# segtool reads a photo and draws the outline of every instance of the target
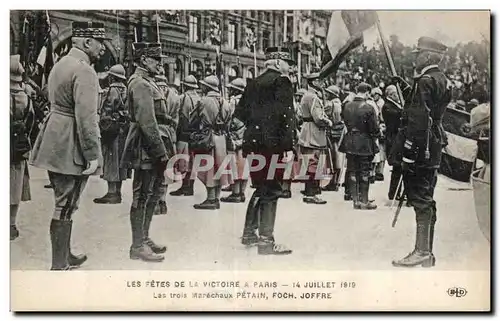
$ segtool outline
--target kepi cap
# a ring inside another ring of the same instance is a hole
[[[265,53],[266,60],[278,59],[286,61],[291,65],[295,65],[295,61],[292,58],[292,57],[291,53],[289,49],[285,47],[270,47],[266,48]]]
[[[162,54],[162,51],[161,44],[159,43],[138,42],[133,44],[134,53],[134,57],[138,58],[143,55],[154,58],[164,58],[168,56]]]
[[[112,38],[107,37],[105,31],[104,23],[100,22],[86,21],[72,21],[72,37],[91,38],[102,40],[109,40]]]
[[[419,37],[417,45],[417,49],[416,49],[411,52],[417,53],[423,51],[428,51],[442,54],[447,51],[447,46],[435,39],[430,37]]]

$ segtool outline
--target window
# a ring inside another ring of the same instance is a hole
[[[237,49],[238,44],[237,35],[237,28],[236,23],[229,23],[228,32],[228,45],[230,49]]]
[[[258,11],[252,10],[250,12],[251,18],[256,18],[257,12]]]
[[[270,41],[270,32],[266,30],[264,30],[263,33],[262,38],[263,36],[262,42],[263,40],[263,47],[264,49],[269,47],[271,46]]]
[[[201,42],[201,30],[199,22],[199,18],[196,16],[191,16],[193,15],[189,16],[189,41],[192,42]]]

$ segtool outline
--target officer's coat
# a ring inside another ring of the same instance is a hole
[[[416,166],[430,168],[439,168],[441,160],[442,148],[446,145],[447,141],[446,135],[442,126],[442,117],[451,98],[451,84],[444,74],[440,70],[437,65],[432,65],[422,69],[421,74],[416,76],[413,86],[404,89],[405,99],[405,106],[403,110],[402,123],[403,130],[399,132],[393,147],[391,158],[393,162],[415,162]]]
[[[72,175],[81,175],[85,169],[88,162],[92,160],[101,159],[101,145],[99,141],[100,134],[98,124],[98,95],[99,87],[97,74],[90,64],[89,57],[82,51],[73,47],[68,54],[55,64],[48,78],[48,96],[51,106],[51,113],[42,128],[33,148],[31,164],[44,169],[58,173]],[[94,174],[100,174],[99,170]]]
[[[129,168],[153,169],[153,163],[163,156],[167,155],[167,150],[164,144],[157,118],[161,115],[166,116],[166,104],[164,94],[156,84],[154,78],[149,75],[145,69],[137,67],[135,72],[128,81],[128,97],[127,102],[131,119],[130,129],[126,141],[124,151],[121,162],[122,167]]]
[[[301,101],[302,114],[304,122],[302,126],[298,141],[298,145],[309,148],[325,148],[327,144],[325,127],[328,123],[328,117],[323,109],[323,105],[316,91],[312,88],[307,92],[305,93]]]
[[[179,118],[180,102],[179,97],[175,89],[170,87],[164,83],[158,83],[160,88],[163,93],[165,98],[166,106],[165,114],[161,114],[161,113],[157,115],[157,121],[159,122],[159,126],[160,132],[162,137],[167,137],[164,140],[169,155],[174,155],[176,152],[177,132],[177,128],[179,123]]]

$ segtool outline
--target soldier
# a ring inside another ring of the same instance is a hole
[[[332,156],[333,172],[333,176],[331,180],[322,190],[327,191],[338,191],[342,170],[345,164],[345,154],[338,151],[341,136],[344,129],[344,124],[341,117],[342,105],[340,98],[340,88],[334,84],[325,89],[325,92],[327,96],[328,108],[325,108],[325,112],[333,124],[331,129],[327,133],[331,145],[327,147],[330,149],[330,155]]]
[[[394,79],[401,85],[406,96],[402,120],[402,127],[394,143],[393,152],[394,161],[402,163],[403,177],[406,194],[416,213],[416,240],[414,250],[401,260],[392,261],[394,266],[403,267],[421,266],[428,267],[436,265],[433,253],[434,228],[436,220],[436,203],[433,198],[435,188],[437,180],[437,170],[440,166],[442,149],[446,144],[446,135],[441,123],[443,115],[451,98],[451,84],[438,66],[443,57],[447,47],[436,40],[428,37],[421,37],[418,41],[415,62],[416,74],[412,88],[400,78]]]
[[[164,119],[159,126],[166,147],[169,154],[174,155],[176,154],[177,128],[179,121],[179,116],[180,104],[179,97],[176,90],[167,85],[167,78],[165,77],[163,68],[160,69],[160,74],[155,77],[155,80],[158,86],[162,91],[165,97],[166,105],[166,114],[161,117]],[[165,180],[163,187],[162,186],[163,193],[159,201],[155,214],[159,215],[162,214],[167,214],[166,194],[168,186]]]
[[[203,203],[193,205],[195,209],[215,210],[220,208],[220,202],[219,200],[222,186],[231,183],[231,176],[227,174],[223,174],[218,177],[217,174],[227,154],[226,139],[227,131],[231,117],[231,111],[228,103],[220,94],[218,77],[211,75],[200,81],[201,87],[205,95],[200,101],[198,108],[200,124],[204,127],[209,128],[212,136],[211,141],[213,148],[209,151],[205,150],[201,151],[194,150],[195,153],[209,155],[213,158],[214,164],[209,170],[198,172],[197,176],[207,188],[207,198]]]
[[[244,175],[243,170],[247,161],[243,156],[242,148],[243,138],[245,127],[241,121],[235,117],[232,117],[229,133],[232,147],[230,152],[235,158],[235,163],[236,167],[233,171],[233,175],[235,175],[234,182],[231,186],[232,192],[228,197],[222,197],[221,202],[238,203],[245,203],[245,192],[248,180]],[[236,78],[227,86],[229,93],[230,100],[231,116],[234,116],[234,111],[240,100],[243,92],[246,86],[244,79],[240,78]]]
[[[385,142],[386,155],[390,155],[393,143],[398,133],[401,124],[402,108],[397,92],[397,88],[393,85],[389,85],[386,89],[386,100],[382,112],[386,127],[386,144]],[[391,176],[388,195],[389,200],[393,201],[394,197],[399,200],[399,195],[401,191],[396,195],[398,185],[401,175],[401,170],[400,163],[394,163],[390,157],[387,158],[388,162],[390,166],[392,166]]]
[[[295,64],[288,49],[279,47],[266,48],[265,72],[248,84],[234,115],[245,124],[247,128],[244,135],[243,148],[244,156],[252,153],[262,156],[265,160],[265,164],[261,171],[250,171],[252,181],[256,188],[250,200],[246,214],[242,243],[246,245],[254,245],[258,243],[258,253],[262,255],[273,254],[291,254],[291,250],[282,245],[276,244],[274,238],[274,229],[278,199],[282,192],[281,186],[282,176],[268,177],[272,155],[282,156],[281,161],[286,163],[293,160],[293,132],[294,128],[293,95],[293,86],[289,76],[290,64]],[[258,228],[259,237],[255,234]]]
[[[308,90],[304,95],[301,101],[301,105],[303,118],[303,123],[298,141],[299,149],[299,155],[308,155],[307,174],[309,178],[305,183],[305,189],[303,201],[309,204],[326,204],[326,201],[319,198],[318,195],[321,194],[320,180],[315,177],[317,172],[324,170],[318,167],[318,163],[321,155],[323,154],[327,147],[326,128],[332,127],[332,122],[325,113],[322,101],[322,92],[318,81],[319,74],[316,73],[304,76],[308,82]],[[301,157],[301,162],[305,159]]]
[[[91,65],[99,60],[101,51],[104,47],[103,40],[107,39],[103,23],[89,22],[72,22],[72,48],[69,53],[55,64],[48,78],[48,95],[51,106],[51,113],[41,129],[33,150],[31,161],[33,165],[49,171],[49,178],[53,187],[55,200],[55,208],[50,227],[50,231],[52,246],[52,270],[66,270],[70,268],[79,266],[88,259],[85,255],[79,256],[73,255],[70,250],[72,223],[72,217],[78,206],[79,200],[90,175],[99,174],[98,168],[102,160],[99,128],[98,123],[98,95],[99,87],[97,74]]]
[[[27,165],[27,161],[31,147],[30,138],[30,133],[35,124],[34,117],[33,102],[26,93],[23,87],[23,77],[24,69],[21,64],[19,55],[15,55],[10,57],[10,107],[11,145],[10,158],[10,241],[16,239],[19,235],[16,223],[20,202],[31,200],[29,181],[29,177]]]
[[[356,95],[353,100],[347,104],[342,112],[342,116],[347,130],[338,150],[346,154],[347,160],[347,166],[348,184],[353,202],[353,208],[363,210],[373,210],[378,207],[368,200],[370,181],[369,183],[371,164],[374,156],[378,151],[376,140],[380,133],[374,108],[366,101],[371,90],[370,85],[361,82],[356,88]]]
[[[168,123],[166,102],[163,92],[157,85],[154,78],[161,70],[162,50],[159,43],[134,43],[134,57],[136,69],[128,82],[128,104],[131,121],[130,127],[121,161],[122,167],[134,169],[133,186],[133,199],[130,211],[130,218],[132,234],[132,244],[130,250],[130,258],[134,260],[141,260],[149,262],[159,262],[165,260],[161,253],[166,252],[166,246],[156,244],[149,236],[150,225],[158,202],[163,193],[165,176],[164,175],[169,158],[174,155],[172,150],[166,146],[168,132],[161,128]]]
[[[179,189],[170,193],[173,196],[192,196],[194,193],[193,189],[194,183],[194,179],[191,179],[191,174],[193,158],[189,150],[189,140],[191,132],[190,124],[191,124],[194,111],[201,98],[198,94],[196,90],[199,89],[196,78],[192,75],[188,75],[182,83],[185,89],[185,93],[179,98],[180,102],[179,121],[177,132],[177,152],[189,156],[189,161],[182,160],[182,159],[177,162],[177,168],[180,173],[184,174],[182,185]]]
[[[119,64],[111,67],[108,73],[108,77],[110,85],[103,93],[103,101],[100,113],[100,123],[103,158],[103,174],[102,178],[108,183],[108,191],[103,197],[94,199],[94,202],[100,204],[118,204],[122,202],[121,192],[122,182],[131,177],[131,171],[120,167],[120,161],[123,151],[126,137],[128,133],[129,123],[129,117],[126,103],[127,99],[127,89],[124,83],[126,81],[125,70],[123,66]]]

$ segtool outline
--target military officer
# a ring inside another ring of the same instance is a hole
[[[50,227],[50,231],[52,246],[52,270],[66,270],[72,267],[80,266],[87,258],[86,256],[76,256],[71,254],[70,247],[72,224],[72,217],[78,206],[79,200],[90,175],[99,173],[98,168],[102,160],[101,147],[99,140],[100,133],[98,125],[98,95],[99,87],[97,74],[91,65],[99,60],[101,52],[104,47],[103,40],[107,39],[103,23],[89,22],[72,22],[72,48],[69,53],[55,64],[48,78],[48,95],[51,106],[51,113],[41,129],[34,146],[31,161],[33,165],[49,171],[49,178],[54,190],[55,208]]]
[[[233,151],[228,151],[234,155],[234,160],[233,164],[237,167],[233,168],[234,182],[231,186],[232,192],[230,196],[220,198],[222,202],[237,203],[241,203],[245,202],[245,192],[248,180],[248,177],[244,177],[244,168],[246,163],[246,159],[243,156],[242,146],[245,127],[241,121],[234,116],[234,111],[240,100],[246,85],[246,82],[241,78],[235,78],[227,87],[229,92],[231,113],[232,118],[230,126],[230,130],[229,134]]]
[[[166,102],[163,92],[157,85],[154,77],[159,73],[163,56],[160,44],[142,42],[134,44],[134,57],[136,69],[128,82],[128,103],[131,120],[130,127],[121,161],[122,167],[134,169],[133,186],[133,199],[130,211],[130,218],[132,233],[132,244],[130,250],[130,258],[134,260],[141,260],[151,262],[164,261],[164,256],[160,254],[166,252],[166,246],[156,244],[149,236],[150,225],[158,202],[163,193],[166,166],[169,158],[173,156],[173,151],[167,147],[168,133],[162,126],[168,123]]]
[[[179,97],[180,102],[179,121],[177,132],[177,152],[189,156],[189,161],[181,160],[177,161],[177,168],[180,173],[184,174],[182,185],[179,189],[170,193],[173,196],[192,196],[194,193],[193,188],[194,184],[194,180],[191,176],[193,157],[189,150],[189,139],[191,131],[190,125],[191,123],[194,111],[201,98],[197,91],[199,89],[198,82],[193,75],[188,75],[182,83],[185,89],[185,91],[183,95]]]
[[[374,108],[366,101],[371,90],[370,85],[362,82],[356,88],[356,95],[351,102],[347,103],[342,113],[346,128],[346,132],[339,148],[340,152],[346,153],[347,161],[347,166],[348,184],[353,202],[353,208],[363,210],[373,210],[378,207],[368,200],[369,193],[371,164],[374,156],[378,151],[376,140],[379,135],[379,130]]]
[[[243,148],[244,156],[252,153],[262,156],[265,160],[265,164],[261,171],[250,171],[252,181],[256,188],[249,202],[243,232],[242,243],[246,245],[254,245],[258,242],[258,253],[262,255],[275,254],[291,254],[291,250],[282,245],[276,244],[274,238],[274,230],[278,199],[282,192],[281,185],[282,177],[269,175],[268,173],[273,155],[281,156],[284,163],[293,161],[293,135],[294,127],[293,96],[294,92],[292,83],[288,76],[290,67],[294,62],[288,49],[280,47],[266,48],[265,72],[248,84],[236,109],[235,116],[243,122],[247,128],[244,134]],[[258,228],[259,237],[255,234]]]
[[[382,112],[386,127],[386,144],[385,142],[386,155],[390,155],[393,143],[398,133],[401,124],[402,108],[397,92],[397,88],[393,84],[386,87],[386,100]],[[393,163],[391,158],[389,156],[388,161],[389,165],[392,166],[388,196],[389,200],[393,200],[395,196],[398,200],[399,196],[396,193],[401,174],[401,168],[400,163]]]
[[[402,128],[399,132],[394,144],[393,153],[394,161],[399,161],[402,165],[404,184],[407,196],[416,213],[416,240],[414,250],[405,257],[399,260],[393,261],[393,266],[404,267],[420,266],[427,267],[435,266],[435,258],[433,252],[434,228],[436,220],[436,203],[434,199],[434,190],[437,180],[437,170],[440,166],[442,149],[446,144],[446,136],[441,123],[443,115],[451,98],[451,84],[438,66],[447,48],[446,46],[433,38],[421,37],[418,41],[415,62],[416,73],[412,88],[400,78],[395,79],[402,87],[406,97],[402,120]]]
[[[104,90],[102,106],[100,112],[101,121],[100,121],[102,149],[103,155],[103,174],[102,178],[108,183],[108,192],[103,197],[94,199],[94,202],[100,204],[118,204],[122,202],[121,192],[122,182],[130,177],[131,171],[120,167],[120,161],[123,151],[125,140],[128,133],[129,121],[128,111],[126,103],[127,95],[127,89],[124,83],[126,81],[125,70],[123,66],[119,64],[111,67],[108,73],[108,77],[110,86]]]
[[[303,123],[299,137],[298,142],[301,161],[305,160],[304,156],[308,156],[307,173],[309,178],[305,183],[305,191],[303,201],[309,204],[326,204],[326,201],[319,198],[318,195],[321,194],[320,180],[316,178],[318,171],[324,171],[318,165],[321,156],[325,151],[327,147],[326,129],[332,127],[332,122],[325,113],[322,101],[322,94],[320,85],[318,81],[319,74],[315,73],[303,76],[308,80],[308,90],[302,98],[301,104],[303,119]]]
[[[179,97],[176,90],[167,84],[167,79],[165,76],[163,67],[162,69],[161,67],[159,75],[154,78],[158,86],[162,91],[165,97],[166,105],[166,113],[163,117],[165,118],[164,124],[159,124],[159,128],[163,135],[165,144],[170,154],[176,154],[177,128],[179,121],[179,116],[180,104]],[[159,201],[155,214],[167,214],[166,194],[167,190],[167,183],[165,182],[162,189],[163,193]]]
[[[327,133],[329,140],[330,155],[332,156],[333,172],[333,176],[331,180],[322,190],[327,191],[338,191],[342,170],[345,164],[345,154],[338,151],[341,136],[344,128],[344,124],[341,117],[342,105],[340,98],[340,87],[333,85],[325,89],[325,92],[327,96],[327,104],[328,108],[325,108],[325,112],[332,122],[332,128]]]

